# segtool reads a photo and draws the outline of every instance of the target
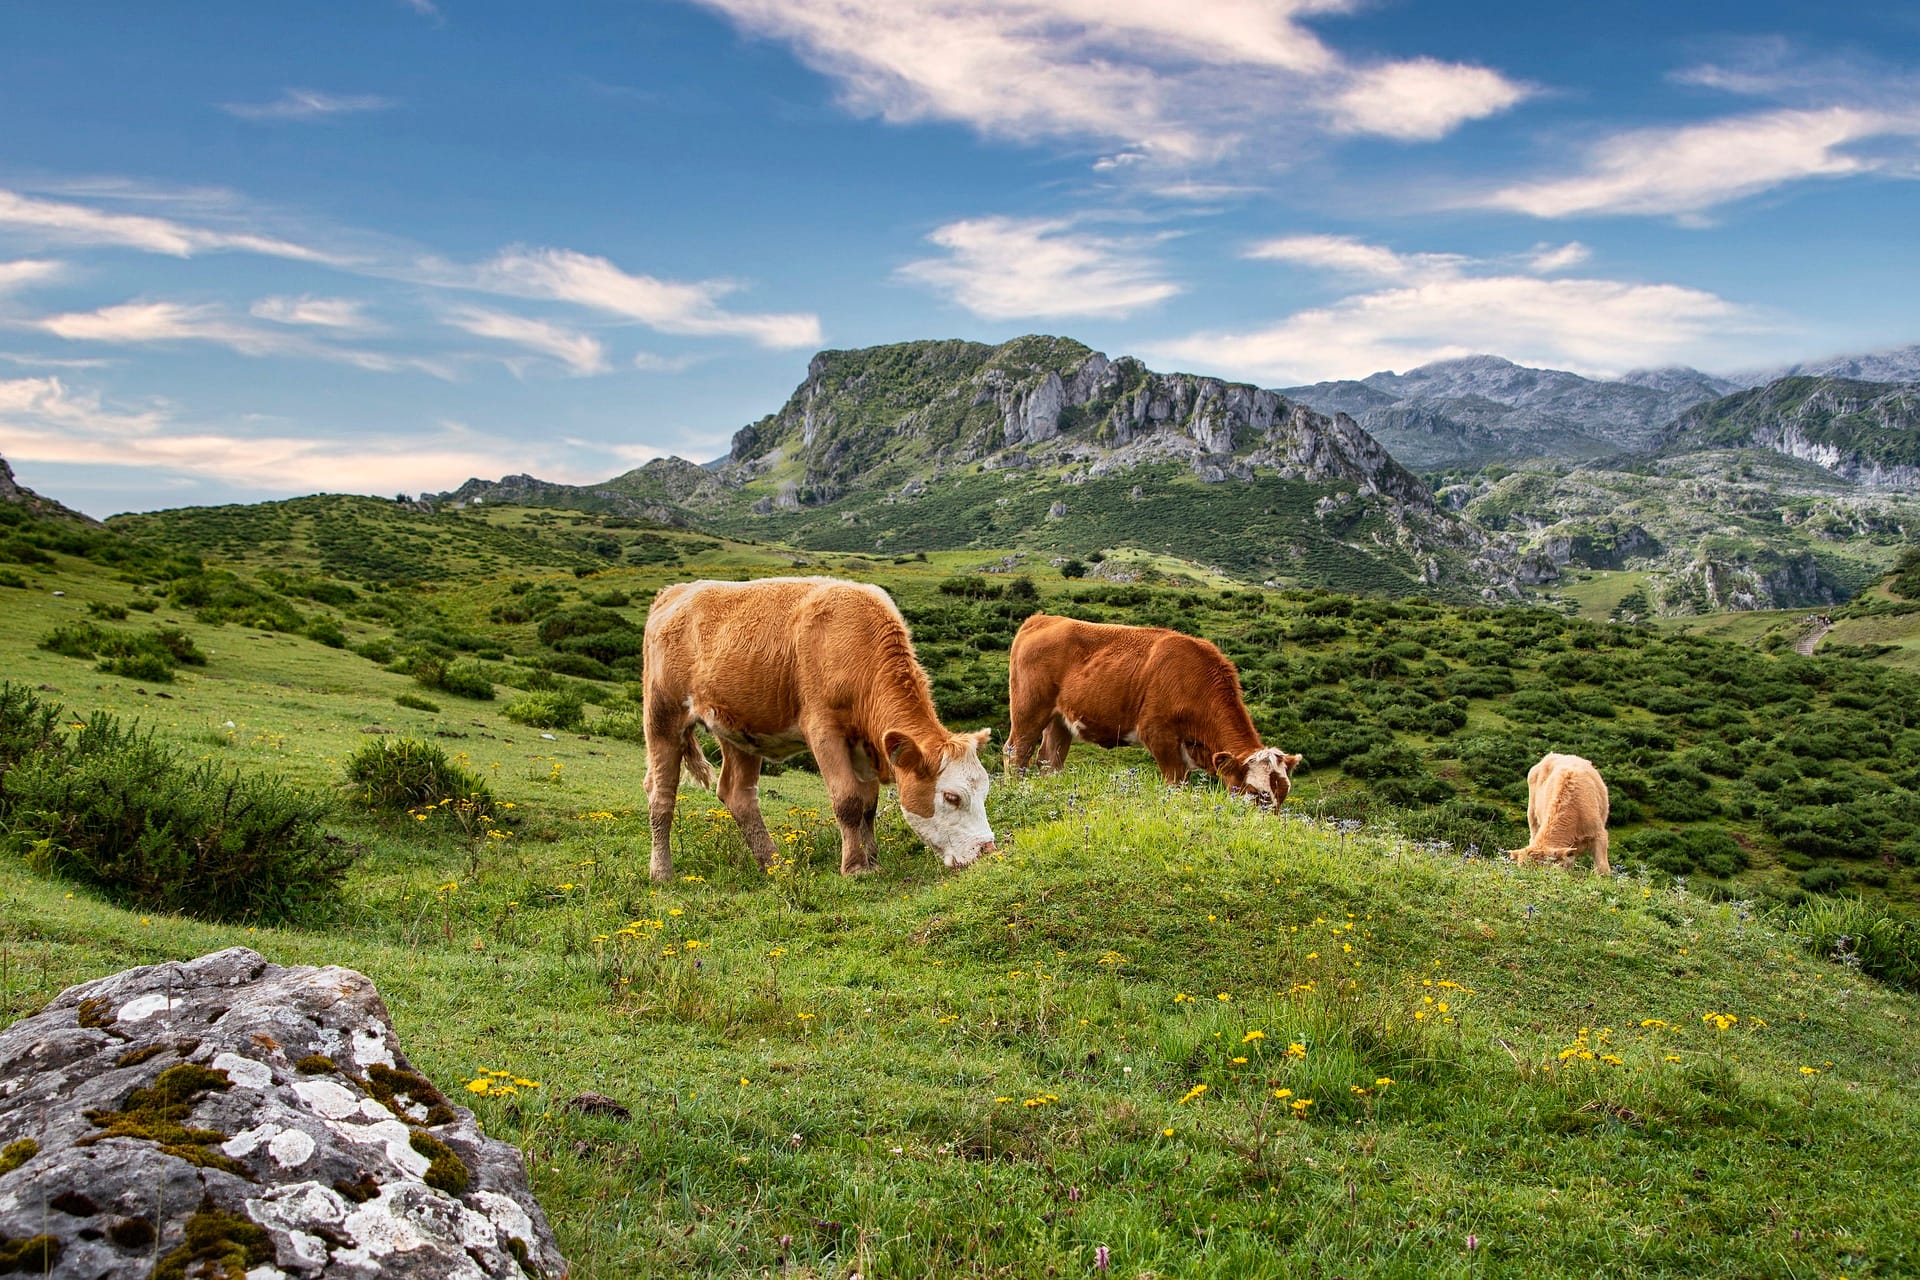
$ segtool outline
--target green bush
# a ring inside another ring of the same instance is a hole
[[[614,609],[627,607],[631,602],[631,597],[626,591],[616,589],[609,590],[592,595],[588,598],[592,604],[606,608]]]
[[[317,619],[308,626],[305,633],[309,638],[328,647],[335,648],[345,648],[347,644],[347,636],[337,623],[330,619]]]
[[[67,656],[85,659],[101,657],[101,671],[143,681],[171,682],[176,665],[205,665],[206,657],[185,634],[176,628],[158,628],[148,633],[107,630],[87,621],[55,628],[40,640],[40,648]]]
[[[344,770],[346,783],[353,789],[356,799],[369,808],[396,814],[446,800],[471,800],[489,808],[493,803],[492,791],[482,779],[449,759],[441,747],[409,738],[382,738],[371,740],[349,759]]]
[[[174,666],[166,657],[154,652],[136,652],[117,657],[106,658],[99,665],[99,671],[142,682],[163,683],[173,682],[174,676]]]
[[[409,693],[403,693],[395,696],[395,702],[401,706],[430,713],[439,713],[441,709],[440,705],[429,700]]]
[[[111,620],[125,620],[129,614],[125,605],[101,601],[93,601],[88,603],[88,612],[90,616]]]
[[[426,688],[439,690],[456,696],[491,702],[495,696],[494,684],[482,666],[472,659],[457,659],[449,662],[435,655],[422,653],[411,658],[411,672],[416,682]]]
[[[28,586],[27,580],[17,572],[10,570],[0,570],[0,587],[23,589]]]
[[[1920,920],[1888,913],[1883,907],[1852,898],[1827,898],[1806,903],[1786,923],[1786,928],[1816,954],[1860,970],[1870,976],[1910,990],[1920,990]]]
[[[377,664],[384,666],[394,661],[396,654],[395,648],[391,640],[386,638],[376,638],[352,647],[353,652]]]
[[[284,918],[332,896],[358,850],[323,833],[319,824],[326,807],[271,776],[250,776],[214,762],[187,762],[169,747],[103,713],[96,713],[69,736],[57,728],[64,717],[23,689],[0,685],[0,831],[38,867],[96,885],[117,901],[137,909],[172,911],[220,920]]]
[[[550,729],[578,730],[584,725],[584,704],[579,695],[569,689],[527,693],[507,704],[502,712],[508,719],[537,728]]]

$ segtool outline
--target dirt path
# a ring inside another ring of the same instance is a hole
[[[1817,617],[1813,620],[1813,626],[1795,645],[1795,651],[1802,656],[1812,656],[1818,644],[1835,627],[1831,620]]]

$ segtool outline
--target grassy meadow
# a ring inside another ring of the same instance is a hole
[[[1899,670],[1548,615],[1221,588],[1196,574],[1156,589],[1072,581],[1031,560],[1034,600],[982,575],[977,551],[893,563],[545,513],[490,512],[442,537],[433,518],[408,527],[406,573],[375,542],[394,514],[369,503],[351,539],[318,507],[264,539],[234,510],[176,538],[148,516],[140,556],[79,544],[22,561],[0,598],[0,671],[71,713],[137,719],[183,759],[281,779],[326,804],[326,830],[359,852],[337,895],[285,919],[214,922],[159,912],[55,873],[30,843],[0,846],[0,1022],[30,1014],[64,986],[126,967],[245,943],[281,963],[346,964],[378,982],[416,1064],[527,1154],[534,1185],[579,1276],[1516,1275],[1901,1276],[1920,1270],[1920,1227],[1909,1207],[1920,1106],[1914,985],[1877,982],[1830,927],[1856,894],[1898,910],[1914,891],[1900,828],[1920,740]],[[1138,753],[1076,750],[1064,775],[997,784],[988,804],[1003,853],[950,873],[883,807],[880,873],[846,880],[817,777],[790,767],[762,783],[763,806],[788,858],[762,874],[711,794],[683,788],[671,886],[649,884],[629,635],[662,581],[799,570],[879,580],[902,600],[950,723],[1004,725],[1005,640],[1025,607],[1184,625],[1228,644],[1265,729],[1315,762],[1280,818],[1252,813],[1208,785],[1167,792]],[[1627,813],[1612,881],[1508,864],[1491,853],[1523,829],[1512,785],[1543,741],[1618,761]],[[367,745],[409,738],[441,748],[489,790],[492,822],[465,827],[448,811],[370,810],[343,770]],[[85,626],[127,638],[172,628],[204,658],[137,680],[40,644]],[[569,1107],[589,1090],[617,1100],[626,1117]]]

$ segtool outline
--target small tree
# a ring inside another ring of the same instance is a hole
[[[1068,579],[1077,579],[1084,578],[1088,572],[1088,566],[1078,558],[1067,560],[1060,568],[1062,577]]]

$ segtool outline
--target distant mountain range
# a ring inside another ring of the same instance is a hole
[[[1401,374],[1382,372],[1357,381],[1336,381],[1283,389],[1281,394],[1325,412],[1346,412],[1407,466],[1423,470],[1468,468],[1531,457],[1585,459],[1643,450],[1660,440],[1663,429],[1683,410],[1739,389],[1742,384],[1683,367],[1636,371],[1616,380],[1594,380],[1566,371],[1528,368],[1496,356],[1481,355],[1432,363]]]
[[[1873,353],[1840,356],[1737,376],[1742,386],[1756,386],[1782,378],[1802,376],[1852,379],[1858,381],[1898,383],[1920,381],[1920,343]]]

